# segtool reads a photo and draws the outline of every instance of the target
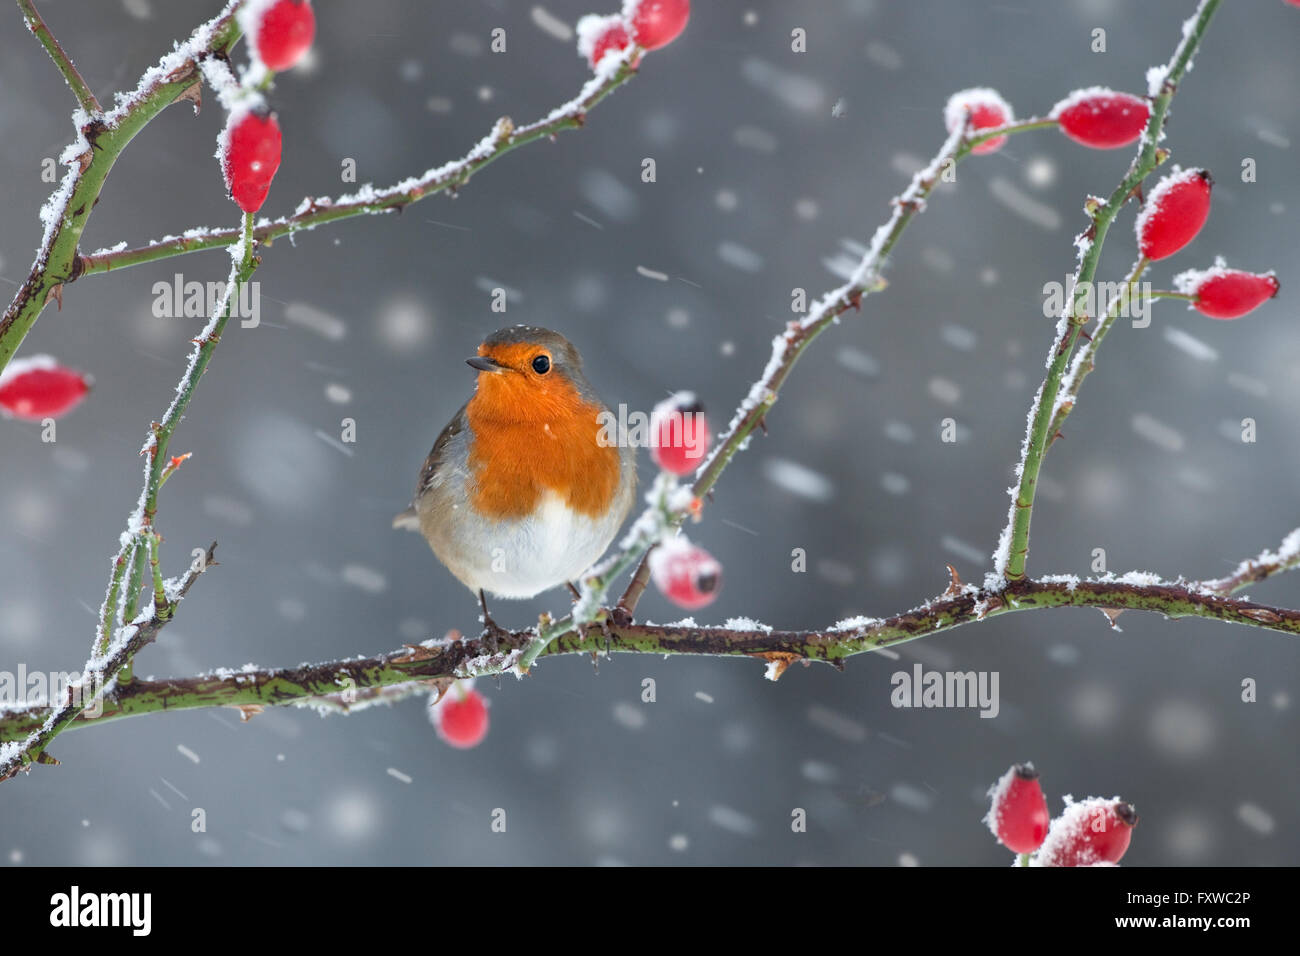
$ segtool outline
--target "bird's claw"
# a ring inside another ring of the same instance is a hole
[[[634,621],[633,613],[621,604],[618,604],[611,608],[606,609],[605,619],[607,620],[606,629],[610,623],[617,627],[627,627],[632,625]]]

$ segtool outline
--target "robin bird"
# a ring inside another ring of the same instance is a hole
[[[484,592],[503,598],[524,599],[576,579],[606,551],[630,511],[636,484],[635,450],[622,434],[613,435],[605,423],[615,420],[585,378],[577,349],[560,334],[540,327],[516,326],[492,332],[466,362],[478,372],[475,393],[440,433],[421,470],[412,505],[393,519],[393,527],[420,531],[439,560],[482,601],[485,625],[492,629]]]

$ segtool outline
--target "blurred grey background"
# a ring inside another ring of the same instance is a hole
[[[837,0],[815,4],[697,3],[688,31],[592,115],[585,129],[524,148],[478,175],[456,200],[436,196],[398,215],[349,221],[264,250],[262,328],[229,331],[174,444],[195,455],[163,493],[160,521],[170,573],[215,537],[222,566],[200,582],[137,673],[181,676],[220,666],[284,665],[378,652],[475,621],[476,605],[416,536],[389,530],[434,437],[474,384],[462,360],[503,317],[489,310],[491,287],[509,289],[507,321],[546,324],[574,339],[602,396],[645,410],[672,389],[694,388],[721,425],[764,364],[797,286],[816,296],[839,281],[825,264],[870,235],[913,170],[942,143],[941,107],[952,90],[993,85],[1027,117],[1076,87],[1103,84],[1142,93],[1146,67],[1167,61],[1193,0],[1030,2]],[[1296,640],[1264,631],[1126,613],[1117,634],[1095,610],[1019,614],[851,661],[846,671],[796,667],[774,685],[755,661],[638,657],[546,659],[528,680],[479,681],[491,702],[492,733],[476,751],[455,752],[435,737],[420,699],[343,719],[281,709],[241,725],[234,710],[155,715],[63,735],[52,750],[64,763],[0,787],[0,863],[176,864],[1006,864],[981,820],[985,790],[1013,761],[1034,759],[1055,813],[1062,795],[1124,795],[1143,815],[1126,864],[1291,864],[1300,845]],[[725,563],[724,589],[701,623],[747,614],[776,627],[822,626],[851,613],[894,614],[943,590],[946,562],[978,581],[1005,517],[1010,472],[1051,335],[1040,290],[1072,270],[1084,196],[1113,189],[1132,152],[1090,152],[1046,131],[967,163],[914,224],[888,268],[890,288],[817,342],[786,388],[769,426],[727,473],[694,537]],[[1113,569],[1218,576],[1296,527],[1300,334],[1296,327],[1300,12],[1274,0],[1225,3],[1174,106],[1167,143],[1177,161],[1216,173],[1213,217],[1191,248],[1148,274],[1157,285],[1222,253],[1235,266],[1279,271],[1283,296],[1242,321],[1217,322],[1164,302],[1149,329],[1117,328],[1044,474],[1030,570],[1087,573],[1097,547]],[[155,281],[224,279],[226,256],[209,252],[75,283],[23,346],[94,374],[96,390],[45,445],[35,425],[1,420],[0,668],[72,671],[84,661],[116,538],[138,493],[144,429],[166,407],[199,320],[154,318]],[[355,158],[360,180],[385,184],[463,154],[501,114],[528,122],[571,97],[589,74],[569,43],[538,25],[534,4],[321,0],[313,63],[280,79],[271,97],[284,129],[284,161],[263,213],[290,211],[304,195],[339,194],[342,162]],[[222,114],[210,95],[200,117],[174,106],[141,134],[112,174],[82,249],[237,222],[211,155]],[[24,277],[40,234],[41,162],[68,142],[71,96],[13,8],[0,10],[0,277],[7,288]],[[215,0],[43,0],[39,8],[103,100],[219,7]],[[914,664],[1000,672],[1001,715],[891,708],[890,675]],[[1117,281],[1133,259],[1132,209],[1107,243],[1102,276]],[[558,593],[495,609],[515,627],[566,603]],[[1256,599],[1296,606],[1300,577],[1253,587]],[[585,3],[545,0],[550,18],[572,25]],[[651,592],[639,614],[662,622],[682,615]],[[344,416],[358,423],[353,455],[335,448]],[[938,440],[943,417],[960,423],[956,445]],[[489,52],[492,28],[506,28],[507,53]],[[1259,702],[1241,703],[1242,679],[1258,680]],[[1257,443],[1239,441],[1242,418],[1258,421]],[[791,573],[791,549],[806,549],[808,573]],[[792,809],[808,811],[808,833],[791,833]],[[642,158],[657,160],[657,183],[640,182]],[[640,703],[644,677],[657,679],[657,703]],[[791,52],[793,28],[807,30],[808,53]],[[508,811],[506,834],[489,830],[496,807]],[[1257,161],[1257,183],[1241,182],[1242,159]],[[191,811],[202,807],[207,833],[191,833]],[[1091,52],[1094,29],[1106,30],[1106,53]]]

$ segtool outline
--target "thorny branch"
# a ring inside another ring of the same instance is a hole
[[[18,4],[23,14],[27,27],[36,37],[45,49],[76,97],[82,109],[91,114],[102,112],[100,105],[73,62],[48,28],[36,8],[33,0],[18,0]]]
[[[1162,581],[1141,573],[1090,580],[1047,578],[1014,582],[1001,589],[968,585],[944,592],[915,609],[885,619],[852,619],[823,630],[797,631],[668,625],[610,624],[605,635],[591,630],[585,640],[571,629],[546,647],[543,656],[622,652],[750,657],[767,663],[769,677],[776,678],[793,662],[825,661],[840,667],[847,658],[1016,611],[1044,608],[1075,607],[1152,611],[1170,618],[1199,617],[1300,635],[1300,612],[1222,596],[1223,582]],[[434,639],[379,656],[291,668],[226,671],[191,678],[133,682],[110,689],[104,696],[102,715],[73,724],[81,727],[146,713],[221,706],[240,708],[246,716],[265,706],[293,705],[314,707],[324,712],[347,712],[429,691],[429,681],[447,682],[498,670],[500,659],[516,659],[537,635],[533,628],[502,635],[493,646],[485,639]],[[0,709],[0,741],[20,738],[41,724],[48,708],[37,706]],[[1287,561],[1257,559],[1250,563],[1256,581],[1300,564],[1300,528],[1290,534],[1291,550]]]
[[[1048,373],[1032,404],[1027,431],[1017,469],[1018,483],[1010,492],[1012,498],[1007,522],[995,553],[995,573],[1009,582],[1024,578],[1030,526],[1039,472],[1053,434],[1052,424],[1057,419],[1057,398],[1076,342],[1089,318],[1084,304],[1095,277],[1107,231],[1123,207],[1164,157],[1159,149],[1169,105],[1221,0],[1201,0],[1195,15],[1185,24],[1180,42],[1160,79],[1159,89],[1150,89],[1153,99],[1147,126],[1139,141],[1139,149],[1125,177],[1105,201],[1097,205],[1088,229],[1076,242],[1081,256],[1074,278],[1074,297],[1061,317],[1047,361]]]
[[[1201,617],[1300,635],[1300,612],[1229,597],[1252,583],[1300,566],[1300,529],[1222,578],[1199,582],[1162,580],[1142,572],[1084,580],[1068,576],[1024,577],[1023,568],[1034,482],[1048,441],[1065,407],[1056,399],[1063,382],[1071,406],[1085,371],[1091,368],[1100,335],[1063,380],[1074,344],[1087,317],[1077,313],[1078,299],[1062,322],[1030,425],[1020,491],[1006,534],[1008,562],[980,586],[953,583],[944,593],[914,609],[885,619],[856,618],[823,630],[783,631],[761,628],[636,625],[629,619],[648,578],[644,557],[656,542],[697,511],[727,465],[765,420],[796,361],[817,335],[883,285],[881,266],[942,175],[988,138],[1052,126],[1052,121],[1035,119],[973,134],[958,129],[902,195],[848,282],[823,296],[804,317],[775,338],[770,362],[688,489],[662,477],[652,490],[650,505],[616,552],[593,571],[569,617],[488,639],[442,638],[370,658],[283,669],[254,669],[163,681],[131,680],[128,662],[159,630],[202,566],[175,582],[163,582],[157,572],[157,540],[151,529],[160,475],[148,470],[135,533],[114,562],[113,587],[129,592],[108,657],[92,657],[91,668],[122,675],[103,692],[101,721],[167,709],[233,705],[247,718],[265,706],[295,704],[342,712],[444,687],[453,679],[512,670],[522,674],[538,656],[621,650],[640,653],[746,656],[764,660],[773,679],[795,660],[832,662],[1014,611],[1067,606],[1153,611],[1170,618]],[[582,123],[583,114],[633,73],[628,58],[591,82],[575,100],[536,123],[517,129],[504,120],[466,158],[391,187],[332,200],[308,200],[290,217],[243,226],[262,242],[344,217],[392,209],[464,183],[475,170],[521,144]],[[49,294],[48,264],[76,263],[62,280],[236,242],[240,235],[232,230],[193,234],[131,250],[79,256],[64,231],[79,233],[89,209],[73,205],[79,197],[96,196],[108,169],[102,167],[93,193],[85,190],[86,168],[66,182],[68,201],[48,233],[32,275],[0,326],[0,361],[17,348],[11,330],[35,319],[28,304],[33,294]],[[1106,229],[1134,189],[1163,157],[1156,149],[1168,104],[1220,0],[1202,0],[1167,69],[1139,155],[1111,199],[1096,211],[1077,274],[1080,285],[1093,279]],[[0,752],[0,776],[44,756],[44,748],[60,730],[92,722],[70,702],[0,707],[0,742],[25,741]],[[237,37],[230,15],[240,0],[233,0],[187,53],[228,49]],[[604,595],[617,575],[640,562],[615,614],[602,607]],[[201,339],[174,411],[182,411],[207,360]],[[132,619],[146,560],[154,571],[154,603]],[[133,109],[156,112],[172,100],[155,92],[135,97]],[[173,66],[172,84],[195,79],[193,61]],[[164,455],[174,419],[152,438],[157,455]],[[244,279],[254,265],[251,241],[243,248]],[[132,110],[119,111],[115,128],[125,126]],[[220,335],[220,322],[214,317],[209,346]],[[82,133],[100,135],[92,121]],[[582,626],[598,621],[602,634]]]

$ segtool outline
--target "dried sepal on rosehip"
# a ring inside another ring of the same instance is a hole
[[[1134,807],[1118,798],[1091,798],[1075,803],[1067,795],[1065,811],[1051,823],[1048,834],[1032,861],[1032,865],[1050,867],[1070,867],[1117,864],[1130,846],[1133,828],[1138,824],[1138,816]]]
[[[642,49],[651,50],[661,48],[676,39],[686,27],[690,14],[690,0],[625,0],[623,8],[623,19],[629,25],[632,38]]]
[[[1032,763],[1014,764],[990,789],[991,807],[984,821],[998,841],[1015,853],[1031,853],[1041,845],[1047,834],[1050,820],[1046,801],[1038,779],[1038,774]]]
[[[246,213],[256,212],[263,205],[281,161],[282,136],[276,115],[263,107],[233,109],[218,140],[217,157],[221,165],[226,185],[232,200]]]
[[[1192,297],[1189,306],[1214,319],[1229,320],[1244,316],[1278,294],[1280,285],[1274,273],[1254,273],[1228,268],[1221,258],[1210,270],[1188,270],[1175,277],[1174,284],[1178,292]]]
[[[58,418],[68,413],[81,402],[92,386],[92,379],[83,373],[61,365],[49,354],[14,358],[0,374],[0,411],[5,415],[31,421],[40,421],[46,418]]]
[[[630,45],[631,39],[626,25],[622,16],[616,14],[604,16],[593,14],[588,14],[580,19],[575,28],[577,36],[579,55],[586,59],[590,67],[595,70],[606,55],[612,53],[620,53]]]
[[[1147,259],[1158,260],[1174,255],[1192,241],[1204,225],[1209,215],[1213,180],[1207,170],[1195,168],[1186,170],[1176,170],[1163,178],[1147,196],[1135,225],[1140,251]]]
[[[945,127],[950,134],[966,126],[968,114],[970,123],[969,129],[972,133],[1009,124],[1014,121],[1014,114],[1010,105],[997,91],[990,88],[970,88],[953,94],[948,100],[944,110]],[[972,148],[972,154],[982,155],[994,152],[1006,142],[1006,136],[996,136]]]
[[[719,562],[703,549],[690,543],[684,536],[680,535],[660,544],[649,553],[648,561],[651,577],[657,588],[669,601],[687,610],[702,608],[715,600],[721,585],[722,568]]]
[[[700,466],[709,446],[711,435],[703,407],[691,392],[680,392],[655,406],[652,412],[650,422],[652,460],[662,469],[680,476],[693,472]]]
[[[1150,117],[1150,104],[1145,98],[1099,86],[1075,91],[1054,106],[1048,117],[1057,121],[1060,129],[1069,138],[1090,148],[1111,149],[1126,146],[1137,140],[1145,129]]]

